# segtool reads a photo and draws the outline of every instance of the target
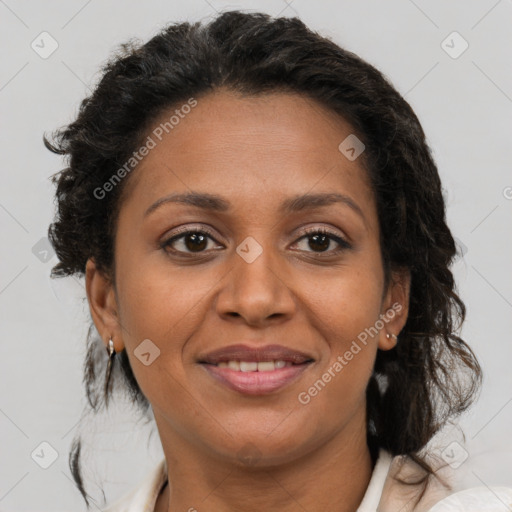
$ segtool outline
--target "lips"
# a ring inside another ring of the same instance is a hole
[[[278,345],[270,345],[254,348],[240,344],[218,349],[198,358],[200,363],[217,365],[221,362],[238,361],[260,362],[277,361],[283,361],[295,364],[302,364],[309,361],[314,361],[313,357],[302,352],[291,349]]]
[[[313,357],[305,353],[277,345],[268,345],[264,347],[253,348],[245,345],[233,345],[207,353],[199,357],[198,361],[210,376],[231,389],[243,394],[256,395],[268,394],[277,391],[290,384],[300,376],[314,361]]]

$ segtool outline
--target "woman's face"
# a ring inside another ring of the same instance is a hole
[[[338,147],[353,131],[347,122],[315,102],[298,95],[277,93],[256,97],[243,97],[219,90],[203,98],[167,132],[157,126],[169,120],[175,109],[165,112],[147,135],[155,142],[129,178],[120,209],[115,242],[115,289],[95,268],[92,260],[88,262],[87,283],[93,317],[103,340],[114,339],[117,352],[125,347],[136,379],[153,408],[163,445],[185,446],[214,458],[256,464],[276,464],[296,459],[333,442],[341,446],[366,442],[365,391],[378,349],[389,350],[396,344],[385,333],[397,334],[407,320],[408,276],[396,274],[396,283],[385,290],[375,199],[360,158],[350,159]]]

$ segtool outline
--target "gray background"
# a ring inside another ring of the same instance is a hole
[[[45,236],[53,215],[51,174],[64,167],[64,162],[44,148],[41,135],[73,120],[80,101],[99,79],[98,69],[120,42],[136,37],[145,41],[168,22],[208,18],[218,11],[239,8],[263,11],[273,15],[299,16],[306,24],[369,61],[387,75],[416,111],[424,127],[437,162],[445,190],[449,223],[463,253],[454,266],[458,286],[469,313],[462,334],[481,359],[486,377],[479,402],[459,423],[466,435],[466,447],[451,442],[463,443],[458,429],[448,428],[436,449],[461,463],[466,451],[470,456],[456,470],[461,486],[512,485],[512,445],[510,438],[512,419],[512,309],[511,242],[512,180],[510,169],[512,118],[511,28],[512,4],[510,0],[461,1],[381,0],[347,1],[266,0],[232,3],[210,0],[177,1],[31,1],[0,0],[0,104],[2,125],[0,211],[1,238],[0,251],[1,376],[0,399],[0,511],[86,510],[68,470],[67,453],[84,405],[81,378],[88,315],[81,282],[71,279],[50,283],[49,272],[56,259],[47,249]],[[150,471],[163,455],[159,441],[152,425],[136,425],[128,406],[121,404],[115,412],[88,426],[91,455],[85,478],[108,479],[104,489],[110,501],[123,495]],[[32,41],[40,53],[51,48],[49,36],[39,36],[45,30],[59,44],[55,52],[43,59],[31,46]],[[51,462],[52,449],[41,442],[49,443],[59,456],[46,470],[39,465]],[[464,42],[451,34],[456,30],[470,46],[460,55]],[[89,489],[101,504],[101,494],[91,481]]]

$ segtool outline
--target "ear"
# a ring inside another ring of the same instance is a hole
[[[110,278],[98,269],[93,259],[91,257],[86,264],[86,271],[85,280],[87,297],[92,318],[97,329],[106,347],[110,338],[112,338],[116,352],[120,352],[124,347],[118,313],[118,307],[113,284]]]
[[[389,284],[384,296],[380,318],[384,324],[379,333],[378,347],[382,350],[389,350],[395,347],[397,343],[397,337],[405,325],[408,316],[409,306],[411,276],[409,269],[402,269],[391,273]]]

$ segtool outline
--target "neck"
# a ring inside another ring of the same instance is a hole
[[[165,453],[168,464],[170,484],[165,486],[156,503],[155,512],[174,512],[178,510],[208,512],[230,512],[234,510],[243,510],[248,512],[264,510],[279,510],[283,512],[310,512],[332,510],[339,512],[355,512],[361,502],[370,481],[373,465],[365,436],[358,435],[342,442],[335,438],[320,448],[300,458],[277,466],[243,467],[202,457],[190,456],[195,450],[189,445],[186,450],[188,457],[176,457],[176,449]]]

